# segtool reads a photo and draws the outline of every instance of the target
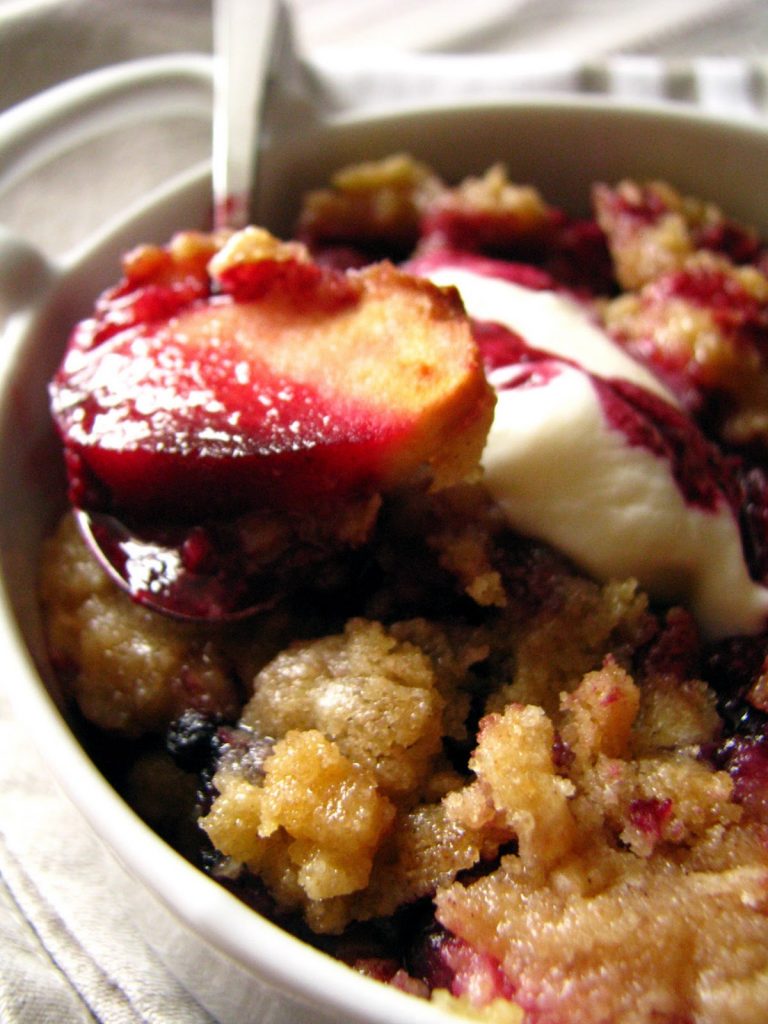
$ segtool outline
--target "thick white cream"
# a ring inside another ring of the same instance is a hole
[[[607,334],[591,320],[586,310],[577,301],[551,291],[532,290],[510,282],[456,267],[445,266],[428,274],[433,282],[441,286],[454,285],[459,291],[467,311],[473,318],[502,324],[518,333],[529,346],[576,363],[588,371],[604,378],[628,380],[677,405],[675,397],[652,373],[613,342]]]
[[[531,346],[570,361],[555,362],[542,383],[509,386],[531,366],[502,367],[490,377],[498,389],[496,412],[483,458],[487,485],[515,529],[551,543],[599,579],[634,577],[655,598],[688,606],[709,638],[760,631],[768,620],[768,590],[751,580],[744,557],[739,528],[725,495],[712,512],[687,503],[665,458],[630,442],[624,433],[610,425],[590,374],[628,380],[666,398],[666,389],[645,369],[620,350],[590,319],[577,303],[550,292],[533,292],[519,286],[462,269],[442,268],[429,275],[438,285],[456,285],[471,316],[505,325],[519,334]],[[577,361],[588,373],[568,363]]]

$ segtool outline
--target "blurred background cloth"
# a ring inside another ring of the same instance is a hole
[[[462,4],[440,0],[286,0],[292,15],[297,48],[307,55],[320,82],[328,85],[325,101],[335,109],[480,94],[511,95],[537,90],[610,92],[641,97],[661,97],[692,102],[736,115],[768,112],[768,0],[645,0],[637,5],[620,0],[474,0]],[[108,65],[167,53],[211,52],[210,0],[0,0],[0,111],[72,77]],[[116,133],[74,153],[62,153],[50,167],[42,166],[11,189],[0,180],[0,222],[55,257],[89,234],[108,217],[168,178],[206,158],[210,144],[207,118],[174,116],[149,118],[142,127],[141,146],[132,133]],[[58,189],[66,183],[64,202]]]
[[[745,116],[766,116],[768,101],[764,72],[768,64],[768,2],[761,0],[479,0],[460,4],[439,0],[291,0],[297,43],[319,69],[334,67],[335,102],[375,103],[414,95],[549,88],[559,90],[588,88],[641,96],[666,96]],[[5,1024],[211,1024],[209,1016],[172,978],[136,928],[131,912],[133,885],[100,846],[53,782],[34,745],[34,725],[16,723],[0,690],[0,1020]],[[172,52],[211,52],[210,6],[202,0],[0,0],[0,111],[86,71],[123,61]],[[0,195],[0,221],[55,255],[75,243],[112,212],[168,176],[208,155],[209,124],[204,118],[146,127],[140,139],[116,140],[66,158]],[[291,1013],[276,1002],[260,1015],[260,1024],[293,1024]]]
[[[582,62],[623,55],[661,58],[675,65],[704,57],[760,61],[768,56],[768,4],[763,0],[643,0],[640,4],[618,0],[472,0],[463,4],[441,0],[288,0],[299,50],[324,54],[341,46],[347,53],[366,51],[454,55],[483,53],[512,58],[526,70],[555,59]],[[210,3],[203,0],[0,0],[0,110],[67,78],[98,67],[143,56],[172,52],[211,52]]]
[[[427,52],[457,53],[478,52],[512,54],[557,53],[581,60],[621,53],[644,54],[667,58],[690,58],[704,55],[741,58],[765,56],[768,51],[768,5],[762,0],[643,0],[638,4],[619,0],[472,0],[463,4],[441,0],[289,0],[300,47],[372,47]],[[183,50],[207,51],[210,47],[209,3],[199,0],[0,0],[0,105],[7,105],[75,73],[140,55]]]

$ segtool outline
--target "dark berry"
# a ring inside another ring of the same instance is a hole
[[[421,979],[432,989],[450,989],[454,973],[444,957],[445,944],[453,938],[443,927],[433,920],[430,924],[415,935],[408,951],[406,966],[410,974]]]
[[[746,556],[751,571],[756,579],[768,581],[768,474],[763,468],[753,467],[745,471],[741,479],[741,485],[743,493],[743,501],[741,509],[741,524]]]
[[[734,782],[733,799],[743,806],[749,817],[764,823],[768,823],[768,735],[744,737],[733,737],[722,744],[715,754],[714,761],[717,767],[728,772]]]
[[[724,719],[726,736],[734,735],[747,736],[762,735],[768,723],[768,715],[750,701],[750,692],[763,671],[768,655],[768,636],[764,634],[757,636],[746,636],[729,638],[713,646],[705,657],[702,675],[718,696],[718,710]]]
[[[700,638],[696,623],[692,615],[686,610],[680,607],[674,607],[667,612],[663,625],[642,656],[641,666],[643,673],[649,676],[663,675],[673,676],[681,682],[687,679],[694,678],[700,674]]]
[[[220,723],[216,719],[195,710],[187,710],[169,726],[166,736],[166,749],[176,763],[183,771],[200,772],[210,765],[217,753],[217,731]]]
[[[662,800],[651,798],[633,800],[629,808],[629,817],[633,826],[645,835],[655,840],[660,838],[665,824],[671,816],[673,808],[672,800],[668,798]]]

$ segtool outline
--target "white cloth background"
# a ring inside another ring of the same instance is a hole
[[[340,73],[336,101],[379,102],[395,93],[462,91],[488,86],[515,91],[533,84],[561,90],[584,87],[584,77],[575,70],[588,61],[600,89],[675,97],[732,110],[735,116],[763,116],[768,109],[763,73],[768,64],[768,5],[762,0],[647,0],[638,5],[620,0],[477,0],[460,4],[428,0],[292,0],[297,40],[321,67],[332,65]],[[57,788],[34,745],[34,727],[15,721],[0,689],[0,1020],[6,1024],[212,1024],[209,1015],[177,984],[144,941],[130,916],[131,885]],[[83,71],[133,58],[174,51],[210,51],[210,4],[195,0],[0,0],[0,110]],[[53,253],[64,251],[119,205],[207,154],[208,126],[203,121],[159,127],[141,142],[79,155],[0,196],[0,221]],[[277,1003],[268,1016],[271,1024],[289,1024]],[[454,56],[470,53],[493,55],[485,65]],[[419,54],[444,54],[444,59],[425,66]]]

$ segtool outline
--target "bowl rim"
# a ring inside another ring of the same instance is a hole
[[[655,97],[649,98],[586,92],[573,93],[539,90],[523,96],[493,95],[435,98],[419,103],[403,100],[369,110],[343,109],[324,115],[319,112],[309,118],[307,127],[322,134],[341,135],[351,131],[384,128],[438,118],[465,118],[471,114],[486,116],[533,113],[574,118],[595,115],[614,123],[625,123],[628,117],[640,124],[696,125],[699,129],[721,132],[732,138],[760,139],[768,143],[768,119],[758,114],[733,116],[700,108],[688,101]],[[58,266],[63,271],[86,257],[98,246],[106,243],[113,234],[126,232],[138,220],[145,219],[148,211],[166,203],[178,193],[201,186],[201,179],[211,180],[211,160],[205,159],[170,179],[105,221],[103,225],[58,259]],[[170,76],[178,72],[186,82],[186,64],[171,59],[168,70]],[[152,71],[156,62],[161,72],[166,58],[138,62],[137,73],[147,64]],[[277,132],[269,147],[279,149],[284,140]],[[200,74],[200,60],[194,60],[190,68],[194,74]]]

